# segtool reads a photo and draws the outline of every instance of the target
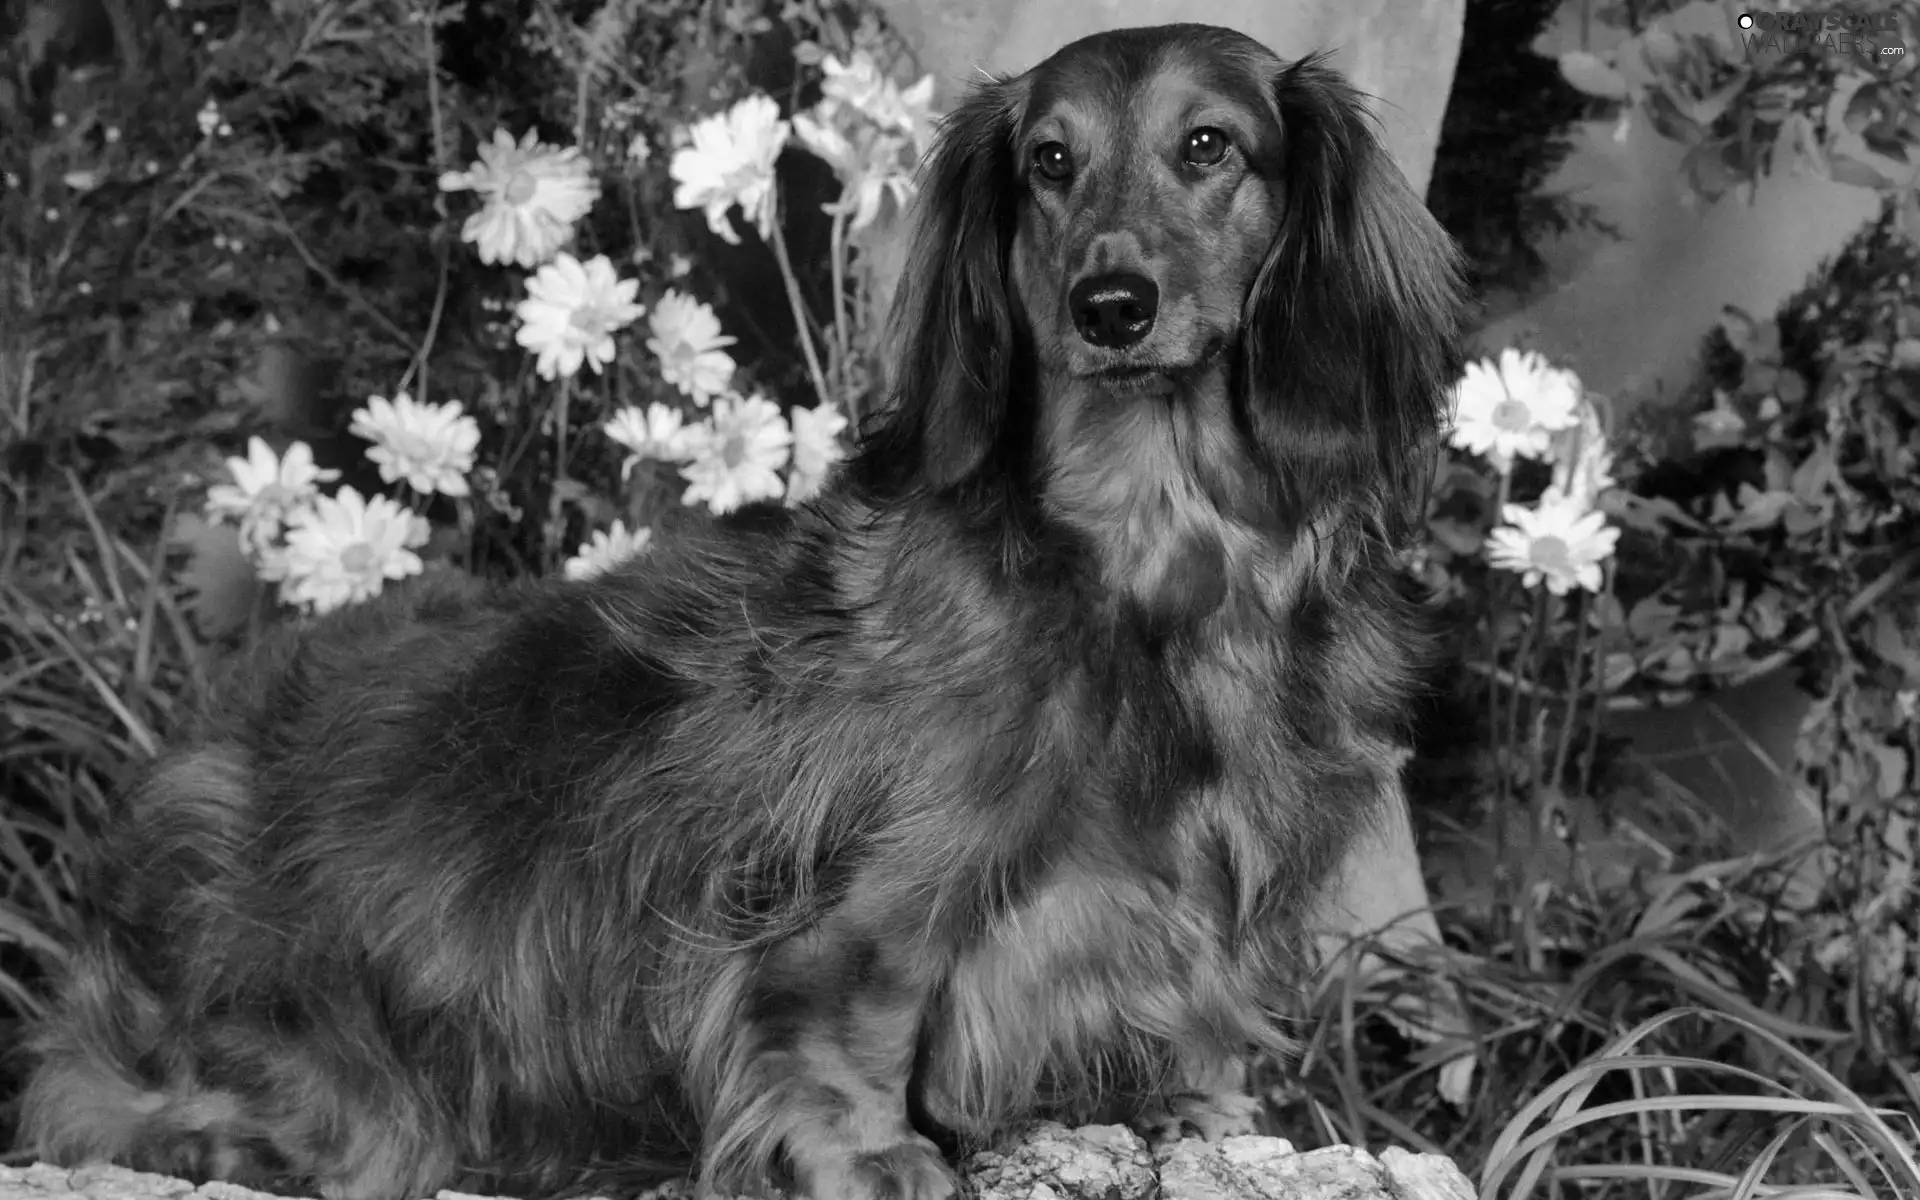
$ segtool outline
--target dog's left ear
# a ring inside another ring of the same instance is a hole
[[[1422,520],[1434,446],[1459,369],[1464,300],[1457,250],[1376,139],[1362,96],[1317,54],[1282,69],[1274,84],[1284,156],[1277,194],[1284,207],[1280,230],[1249,295],[1241,364],[1254,436],[1275,465],[1290,510],[1303,518],[1336,494],[1369,502],[1392,536],[1400,537]]]

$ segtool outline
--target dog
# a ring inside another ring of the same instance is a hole
[[[1395,556],[1418,525],[1462,336],[1457,253],[1378,145],[1358,94],[1319,57],[1289,63],[1237,32],[1175,24],[1104,33],[1070,44],[1027,73],[984,81],[944,122],[927,164],[899,301],[886,404],[825,492],[800,506],[753,505],[593,580],[499,586],[435,576],[276,636],[233,681],[199,730],[152,766],[100,842],[71,971],[33,1042],[23,1141],[55,1163],[96,1161],[348,1200],[408,1200],[454,1184],[537,1196],[685,1170],[706,1192],[938,1200],[957,1187],[946,1159],[1035,1117],[1237,1126],[1245,1101],[1212,1092],[1250,1052],[1288,1047],[1280,1002],[1304,970],[1302,916],[1358,831],[1397,798],[1407,713],[1430,641]]]

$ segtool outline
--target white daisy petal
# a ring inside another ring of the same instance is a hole
[[[1542,459],[1549,455],[1552,433],[1574,426],[1580,419],[1581,382],[1572,372],[1552,367],[1538,353],[1518,351],[1510,347],[1503,350],[1497,362],[1483,360],[1469,364],[1455,390],[1453,424],[1449,437],[1455,446],[1487,458],[1500,472],[1510,470],[1515,455]]]
[[[385,496],[362,497],[356,489],[343,485],[334,497],[317,497],[312,505],[294,515],[287,528],[285,553],[280,565],[282,599],[316,613],[323,613],[379,595],[387,581],[419,574],[425,566],[410,546],[417,532],[417,518],[411,511]]]
[[[458,401],[423,405],[402,391],[389,400],[376,394],[352,414],[349,432],[372,443],[366,454],[378,467],[384,483],[404,482],[423,495],[438,493],[458,497],[470,495],[467,474],[473,469],[480,436],[478,425]]]
[[[517,343],[537,354],[536,368],[541,377],[548,380],[575,375],[584,363],[599,374],[616,356],[613,334],[639,318],[647,309],[633,301],[638,292],[638,280],[619,280],[610,259],[602,253],[583,264],[569,254],[561,253],[526,282],[527,298],[517,303],[515,311],[522,325],[516,332]]]
[[[649,321],[652,335],[645,344],[658,360],[662,377],[704,408],[714,396],[727,392],[737,365],[724,349],[735,344],[736,339],[721,332],[720,322],[710,306],[670,288],[654,306]]]
[[[651,530],[644,526],[628,532],[622,521],[616,520],[609,530],[592,532],[589,542],[580,545],[579,553],[564,564],[564,576],[570,580],[581,580],[591,578],[647,551],[651,540]]]
[[[833,465],[844,458],[846,451],[838,437],[848,424],[848,419],[830,400],[812,408],[794,408],[791,413],[792,443],[791,465],[786,494],[788,504],[797,504],[816,495],[824,484]]]
[[[706,503],[713,513],[724,514],[750,502],[780,498],[786,489],[777,473],[788,464],[793,437],[778,406],[761,397],[743,398],[724,396],[713,400],[712,414],[698,438],[693,460],[680,471],[689,484],[683,495],[683,504]]]
[[[517,145],[505,129],[496,129],[492,142],[478,147],[479,160],[469,171],[443,173],[438,184],[443,191],[471,190],[484,197],[484,206],[463,222],[462,239],[475,244],[483,263],[512,263],[529,270],[548,260],[571,241],[576,224],[588,214],[601,193],[587,160],[576,147],[560,148],[542,145],[536,131],[529,130]]]
[[[1548,499],[1534,508],[1510,504],[1501,513],[1507,524],[1493,530],[1486,543],[1489,562],[1495,567],[1521,574],[1523,585],[1530,588],[1544,584],[1554,595],[1564,595],[1575,587],[1598,593],[1603,583],[1603,565],[1614,553],[1619,534],[1600,513],[1575,503]]]
[[[700,120],[684,131],[685,144],[676,149],[669,163],[669,173],[676,183],[674,202],[677,208],[704,210],[711,231],[733,245],[741,241],[728,216],[736,204],[754,224],[764,241],[771,235],[775,199],[774,168],[789,133],[789,123],[780,119],[778,102],[758,92],[736,103],[728,110]]]
[[[318,485],[338,479],[338,470],[316,468],[311,449],[305,442],[294,442],[278,457],[261,437],[250,437],[247,456],[229,458],[226,465],[234,482],[209,487],[205,513],[215,521],[237,521],[242,542],[257,564],[264,567],[291,514],[306,506],[318,492]]]
[[[683,414],[678,410],[654,401],[644,412],[638,406],[630,405],[620,409],[603,427],[603,431],[612,440],[628,449],[631,453],[623,465],[623,480],[640,461],[684,462],[692,456],[696,439],[683,423]]]

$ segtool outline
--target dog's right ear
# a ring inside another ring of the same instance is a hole
[[[872,487],[887,493],[914,490],[946,491],[974,476],[988,459],[1005,428],[1018,346],[1007,272],[1022,186],[1015,164],[1014,144],[1025,87],[1018,78],[1001,77],[976,85],[964,101],[945,118],[921,173],[906,262],[890,316],[887,402],[865,434],[856,472]]]

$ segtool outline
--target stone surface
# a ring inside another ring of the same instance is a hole
[[[1155,1150],[1124,1125],[1074,1128],[1042,1123],[1004,1150],[974,1155],[962,1169],[976,1200],[1279,1200],[1470,1200],[1473,1189],[1454,1163],[1442,1157],[1389,1149],[1377,1158],[1357,1148],[1342,1145],[1298,1154],[1283,1138],[1236,1136],[1212,1144],[1189,1138]],[[0,1200],[270,1200],[262,1194],[218,1182],[197,1187],[185,1181],[113,1167],[62,1168],[39,1164],[21,1168],[0,1167]],[[443,1190],[437,1200],[484,1200]]]

